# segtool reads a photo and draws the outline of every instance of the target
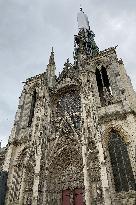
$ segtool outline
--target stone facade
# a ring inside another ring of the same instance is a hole
[[[6,148],[5,147],[3,148],[2,149],[0,144],[0,171],[1,171],[4,163],[6,151]]]
[[[135,156],[136,134],[136,94],[126,73],[124,66],[123,61],[118,59],[116,53],[116,48],[110,48],[100,52],[94,41],[94,35],[92,31],[79,28],[79,33],[75,37],[74,60],[74,64],[71,64],[68,59],[60,75],[56,78],[55,71],[54,52],[52,50],[46,72],[26,80],[22,93],[19,100],[19,104],[15,119],[14,125],[8,142],[6,155],[3,167],[3,171],[8,172],[8,179],[7,183],[8,189],[5,201],[6,205],[70,205],[89,205],[93,204],[102,205],[134,205],[136,195],[134,178],[135,176]],[[119,158],[116,147],[120,145],[121,155]],[[116,162],[118,167],[117,173],[115,172]],[[125,170],[125,174],[121,173],[121,169]],[[119,143],[114,147],[114,141]]]

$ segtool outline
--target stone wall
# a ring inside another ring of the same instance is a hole
[[[101,205],[103,204],[108,205],[113,204],[117,205],[121,203],[125,205],[134,204],[134,197],[135,191],[130,191],[125,194],[121,193],[117,194],[114,186],[110,160],[108,153],[107,144],[110,132],[113,128],[118,132],[127,145],[128,152],[131,162],[133,173],[135,173],[135,166],[134,162],[135,156],[136,132],[135,105],[135,94],[126,74],[122,63],[118,60],[114,47],[99,53],[97,56],[89,58],[83,55],[79,56],[80,61],[78,65],[72,65],[67,61],[62,72],[57,79],[54,75],[54,62],[52,57],[48,66],[47,72],[27,80],[24,86],[19,102],[18,110],[16,114],[14,125],[11,134],[8,145],[3,169],[9,172],[8,179],[8,190],[6,198],[6,205],[26,205],[30,204],[37,205],[41,204],[56,205],[60,205],[62,201],[62,192],[66,190],[71,190],[71,193],[77,188],[83,190],[83,200],[86,205],[95,204]],[[112,96],[108,96],[106,89],[103,92],[105,104],[101,103],[100,95],[96,78],[96,69],[101,70],[102,66],[105,67],[109,80]],[[37,99],[32,104],[34,91]],[[72,194],[70,198],[72,204],[74,199]]]
[[[0,170],[2,170],[4,162],[7,149],[5,147],[3,148],[0,147]]]

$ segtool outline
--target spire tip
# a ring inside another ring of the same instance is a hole
[[[51,52],[54,53],[54,49],[52,45],[52,47]]]
[[[49,64],[55,64],[54,57],[54,50],[52,45],[51,52],[49,59]]]

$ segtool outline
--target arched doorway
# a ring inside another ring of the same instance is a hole
[[[70,144],[68,144],[72,146],[65,147],[59,152],[57,153],[49,167],[48,180],[48,200],[49,198],[48,204],[51,205],[83,205],[84,203],[84,194],[83,189],[84,191],[83,174],[83,170],[82,157],[79,150]]]

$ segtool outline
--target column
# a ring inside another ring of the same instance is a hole
[[[23,170],[23,173],[21,185],[19,199],[19,205],[23,205],[24,189],[25,187],[25,170]]]
[[[111,200],[109,190],[108,178],[107,173],[106,166],[104,158],[103,148],[101,142],[98,142],[97,145],[99,152],[99,159],[101,167],[101,179],[103,192],[104,200],[104,204],[107,205],[111,205]]]
[[[92,198],[91,189],[90,183],[89,180],[90,182],[88,173],[87,160],[87,153],[86,146],[84,143],[82,146],[82,150],[83,164],[83,169],[84,179],[85,193],[85,199],[86,205],[91,205]]]
[[[37,205],[38,197],[38,188],[39,182],[40,168],[41,153],[41,146],[40,144],[38,148],[37,146],[36,161],[36,165],[34,169],[35,170],[34,179],[33,190],[32,205]]]

